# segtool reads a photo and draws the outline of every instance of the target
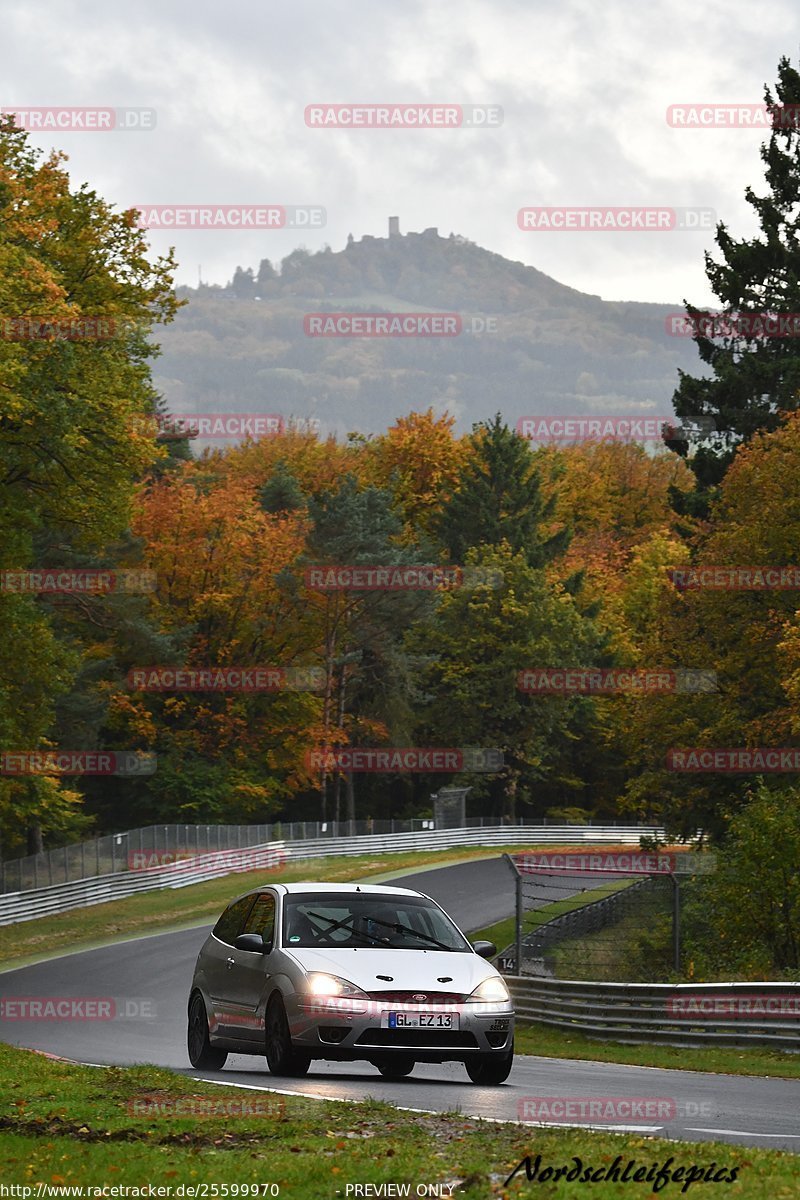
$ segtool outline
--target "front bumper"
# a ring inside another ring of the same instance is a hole
[[[340,1000],[298,996],[287,1008],[293,1044],[317,1057],[344,1060],[363,1059],[395,1053],[412,1054],[416,1060],[429,1062],[464,1061],[478,1054],[507,1054],[513,1041],[515,1015],[512,1002],[469,1002],[441,1005],[434,1004],[414,1005],[383,1000]],[[458,1029],[382,1028],[382,1016],[391,1012],[441,1014],[458,1013]]]

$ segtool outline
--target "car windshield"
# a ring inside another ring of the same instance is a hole
[[[302,948],[333,947],[366,949],[375,948],[444,950],[450,952],[471,952],[471,947],[447,916],[427,899],[412,896],[404,897],[363,893],[311,893],[288,895],[284,898],[283,919],[283,945],[288,948]]]

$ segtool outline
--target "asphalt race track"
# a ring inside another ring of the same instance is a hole
[[[119,1015],[111,1021],[28,1021],[0,1019],[0,1039],[9,1043],[39,1049],[85,1063],[127,1065],[146,1062],[180,1070],[201,1080],[329,1098],[359,1099],[367,1095],[413,1109],[443,1111],[458,1109],[467,1115],[514,1122],[525,1116],[532,1098],[635,1098],[661,1101],[654,1119],[635,1114],[623,1121],[603,1122],[602,1128],[630,1130],[693,1141],[718,1140],[744,1145],[800,1150],[800,1081],[739,1077],[519,1056],[507,1085],[493,1088],[472,1085],[461,1064],[418,1065],[410,1079],[386,1082],[369,1064],[315,1063],[305,1080],[271,1079],[261,1057],[231,1055],[225,1070],[213,1074],[190,1069],[184,1048],[186,1003],[195,957],[210,927],[199,928],[151,936],[71,955],[0,974],[0,996],[5,997],[114,997]],[[513,907],[513,879],[507,865],[495,858],[408,876],[407,885],[432,894],[465,929],[503,918]],[[578,891],[584,881],[563,879],[564,886]]]

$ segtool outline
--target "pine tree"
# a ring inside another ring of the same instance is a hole
[[[481,546],[497,546],[505,540],[514,554],[522,551],[529,566],[537,569],[565,550],[569,535],[566,530],[547,537],[542,528],[553,518],[555,499],[545,500],[542,493],[540,472],[526,440],[507,427],[498,413],[493,420],[473,426],[473,451],[463,472],[458,489],[445,505],[435,524],[435,531],[454,563],[463,563],[469,548]]]
[[[684,438],[666,444],[687,459],[698,480],[698,492],[672,498],[677,511],[703,515],[735,453],[736,446],[760,430],[773,431],[780,422],[780,411],[797,409],[800,390],[800,341],[795,337],[745,336],[739,329],[734,336],[707,337],[701,324],[694,338],[701,358],[711,369],[711,377],[692,377],[680,371],[681,379],[672,401],[679,418],[710,418],[716,431],[689,456],[690,443]],[[765,102],[773,122],[769,141],[760,147],[769,193],[760,197],[748,186],[744,195],[758,217],[761,232],[752,239],[735,240],[722,222],[718,225],[715,240],[722,254],[722,262],[706,254],[706,274],[725,314],[800,314],[800,208],[800,76],[785,57],[780,60],[775,95],[765,87]],[[696,321],[706,314],[685,302],[689,317]]]
[[[272,514],[293,512],[303,507],[305,502],[302,490],[296,478],[291,472],[284,461],[280,460],[276,464],[270,477],[260,490],[259,495],[259,504],[263,511]]]

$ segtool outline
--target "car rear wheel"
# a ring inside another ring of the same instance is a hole
[[[280,997],[275,996],[268,1005],[266,1017],[266,1054],[267,1064],[271,1074],[287,1076],[304,1076],[310,1067],[310,1055],[293,1049],[288,1022],[284,1005]]]
[[[470,1080],[475,1084],[491,1086],[503,1083],[508,1077],[512,1069],[514,1052],[513,1045],[506,1055],[482,1054],[468,1060],[465,1065]]]
[[[373,1061],[375,1065],[383,1077],[389,1079],[399,1079],[410,1075],[416,1064],[415,1060],[410,1056],[404,1055],[394,1055],[390,1058]]]
[[[219,1070],[224,1066],[227,1058],[227,1052],[212,1046],[210,1042],[208,1023],[204,1002],[201,993],[195,992],[191,999],[188,1016],[187,1043],[188,1056],[193,1067],[206,1070]]]

